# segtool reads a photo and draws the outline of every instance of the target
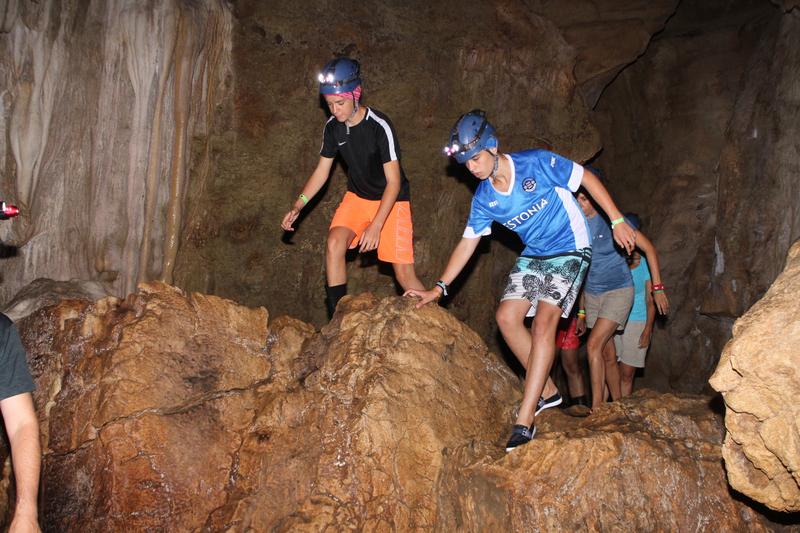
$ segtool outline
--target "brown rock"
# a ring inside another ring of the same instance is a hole
[[[517,380],[472,331],[437,306],[414,311],[412,301],[394,298],[378,300],[369,295],[344,300],[336,319],[318,335],[309,325],[288,317],[277,318],[269,328],[265,309],[248,309],[219,298],[183,292],[162,284],[146,284],[126,300],[68,301],[41,310],[20,323],[38,387],[36,399],[44,434],[43,521],[51,530],[70,531],[273,529],[379,528],[388,523],[409,530],[433,523],[436,505],[433,488],[442,460],[441,450],[471,439],[496,439],[506,430],[512,408],[519,399]]]
[[[709,409],[707,397],[659,395],[645,391],[622,401],[606,405],[589,418],[570,418],[554,410],[543,413],[535,440],[509,454],[503,454],[496,446],[477,442],[457,448],[446,457],[438,492],[438,531],[764,531],[761,519],[748,508],[731,498],[720,461],[721,420]]]
[[[710,381],[711,385],[723,395],[727,409],[725,419],[727,431],[723,451],[729,482],[737,490],[777,511],[800,511],[800,409],[797,402],[800,386],[800,321],[797,317],[797,296],[800,292],[800,240],[791,247],[785,269],[762,298],[735,323],[732,338],[725,347],[718,367]]]

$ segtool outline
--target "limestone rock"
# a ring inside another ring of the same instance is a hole
[[[436,529],[443,531],[765,531],[758,514],[731,498],[720,461],[721,421],[709,408],[707,398],[667,395],[644,392],[619,402],[608,404],[587,419],[571,419],[557,410],[545,411],[534,441],[508,454],[499,453],[496,447],[475,441],[452,451],[446,458],[438,493],[440,504]]]
[[[43,307],[54,304],[63,299],[82,299],[95,301],[111,295],[101,282],[84,280],[57,281],[45,278],[39,278],[28,284],[13,297],[6,305],[2,312],[16,322]]]
[[[185,293],[163,284],[147,284],[126,300],[68,301],[40,310],[20,323],[38,387],[35,397],[43,430],[43,525],[53,531],[233,530],[319,530],[325,527],[372,529],[394,524],[401,529],[423,528],[435,519],[434,483],[442,461],[441,450],[471,439],[496,440],[507,428],[511,409],[519,401],[518,381],[472,331],[436,305],[413,311],[413,301],[395,298],[380,300],[368,295],[343,301],[336,320],[316,335],[310,325],[282,316],[268,326],[265,309],[248,309],[216,297]]]
[[[800,322],[797,316],[797,296],[800,292],[800,240],[791,247],[785,269],[762,298],[735,323],[732,338],[725,347],[719,365],[709,383],[723,395],[727,407],[725,421],[727,431],[723,451],[728,478],[733,488],[777,511],[800,511],[800,408],[797,401],[800,390]]]

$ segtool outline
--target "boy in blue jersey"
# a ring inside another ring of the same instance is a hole
[[[561,403],[561,396],[548,376],[555,356],[555,335],[559,319],[568,315],[576,299],[591,257],[591,239],[585,218],[571,193],[584,186],[613,219],[621,218],[621,214],[603,185],[595,176],[580,165],[547,150],[533,150],[511,154],[500,154],[494,128],[487,120],[484,111],[474,110],[459,118],[452,130],[446,153],[467,166],[471,173],[481,181],[474,195],[467,226],[436,286],[427,291],[409,290],[405,294],[421,298],[418,307],[447,294],[447,287],[459,274],[477,248],[481,236],[490,235],[492,222],[496,222],[517,233],[525,245],[525,250],[511,271],[505,291],[496,313],[499,328],[507,344],[526,370],[524,396],[506,451],[529,442],[535,433],[535,415],[544,409]],[[624,222],[615,228],[614,235],[621,246],[632,250],[635,232]],[[535,316],[530,332],[524,325],[525,316]]]

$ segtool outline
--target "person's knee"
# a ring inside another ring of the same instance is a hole
[[[636,369],[637,368],[622,364],[621,367],[621,378],[623,382],[628,383],[632,383],[635,375]]]
[[[500,305],[496,311],[495,316],[498,326],[502,332],[503,331],[518,325],[518,318],[511,311],[507,309]]]
[[[564,357],[562,351],[562,365],[564,370],[566,374],[570,376],[574,376],[580,373],[579,366],[577,362],[577,358],[568,357]]]
[[[329,257],[335,257],[342,256],[345,254],[348,245],[347,238],[343,235],[337,232],[330,232],[326,242],[326,252]]]

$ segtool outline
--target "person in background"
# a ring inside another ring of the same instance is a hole
[[[588,272],[579,308],[578,331],[582,335],[587,327],[592,329],[586,342],[589,363],[592,394],[591,408],[596,409],[605,399],[605,386],[613,401],[621,397],[620,374],[613,342],[609,342],[615,331],[624,329],[632,305],[634,292],[630,269],[624,257],[616,247],[612,235],[617,226],[623,224],[630,227],[622,215],[609,221],[599,213],[592,200],[582,191],[578,191],[577,200],[587,218],[591,233],[593,254],[591,267]],[[662,283],[656,249],[643,233],[636,231],[634,244],[645,253],[655,288],[659,290],[654,296],[656,306],[661,314],[667,314],[669,309],[667,297]],[[625,249],[626,255],[633,251]]]
[[[570,406],[579,406],[588,407],[588,402],[585,390],[584,380],[578,357],[578,350],[580,346],[580,341],[577,331],[578,317],[573,312],[568,319],[561,319],[556,335],[556,346],[560,353],[561,363],[565,373],[570,397]]]
[[[358,247],[359,252],[377,251],[378,259],[392,264],[397,281],[404,290],[424,288],[414,270],[413,237],[409,183],[400,164],[400,149],[395,130],[388,117],[377,110],[360,104],[362,90],[359,62],[343,56],[328,62],[319,75],[319,91],[327,103],[331,116],[325,125],[319,161],[291,208],[282,219],[281,227],[286,231],[294,231],[293,225],[304,207],[320,190],[329,178],[335,157],[340,154],[348,166],[347,190],[331,221],[326,243],[326,300],[329,318],[333,316],[337,303],[347,293],[346,251]]]
[[[461,116],[453,126],[445,153],[466,167],[480,182],[474,194],[467,225],[440,278],[430,290],[409,290],[405,294],[420,298],[418,307],[447,294],[447,288],[463,269],[477,248],[481,238],[491,234],[492,223],[496,222],[519,235],[526,247],[511,271],[495,317],[504,340],[526,370],[523,399],[505,449],[509,452],[531,440],[535,434],[535,416],[544,409],[560,404],[562,399],[549,374],[555,355],[555,334],[560,318],[569,316],[591,258],[591,236],[583,214],[572,193],[582,185],[614,220],[622,216],[599,179],[581,165],[548,150],[531,150],[508,154],[500,154],[494,126],[488,121],[484,112],[476,109]],[[615,226],[614,236],[621,245],[632,251],[635,233],[626,223]],[[525,325],[525,316],[534,316],[530,331]]]
[[[10,445],[16,492],[16,502],[13,519],[9,529],[11,533],[39,532],[37,503],[41,458],[41,451],[38,420],[36,414],[31,393],[34,389],[34,384],[27,366],[25,351],[18,333],[12,321],[5,315],[0,312],[0,409]]]
[[[637,368],[644,368],[646,355],[649,348],[656,313],[653,294],[663,293],[663,286],[654,290],[647,261],[636,248],[628,258],[628,263],[631,273],[634,289],[634,300],[625,328],[622,333],[614,336],[614,343],[619,364],[621,383],[621,397],[629,396],[632,392],[634,378]],[[641,221],[638,215],[634,213],[626,213],[625,217],[636,231],[641,230]]]

